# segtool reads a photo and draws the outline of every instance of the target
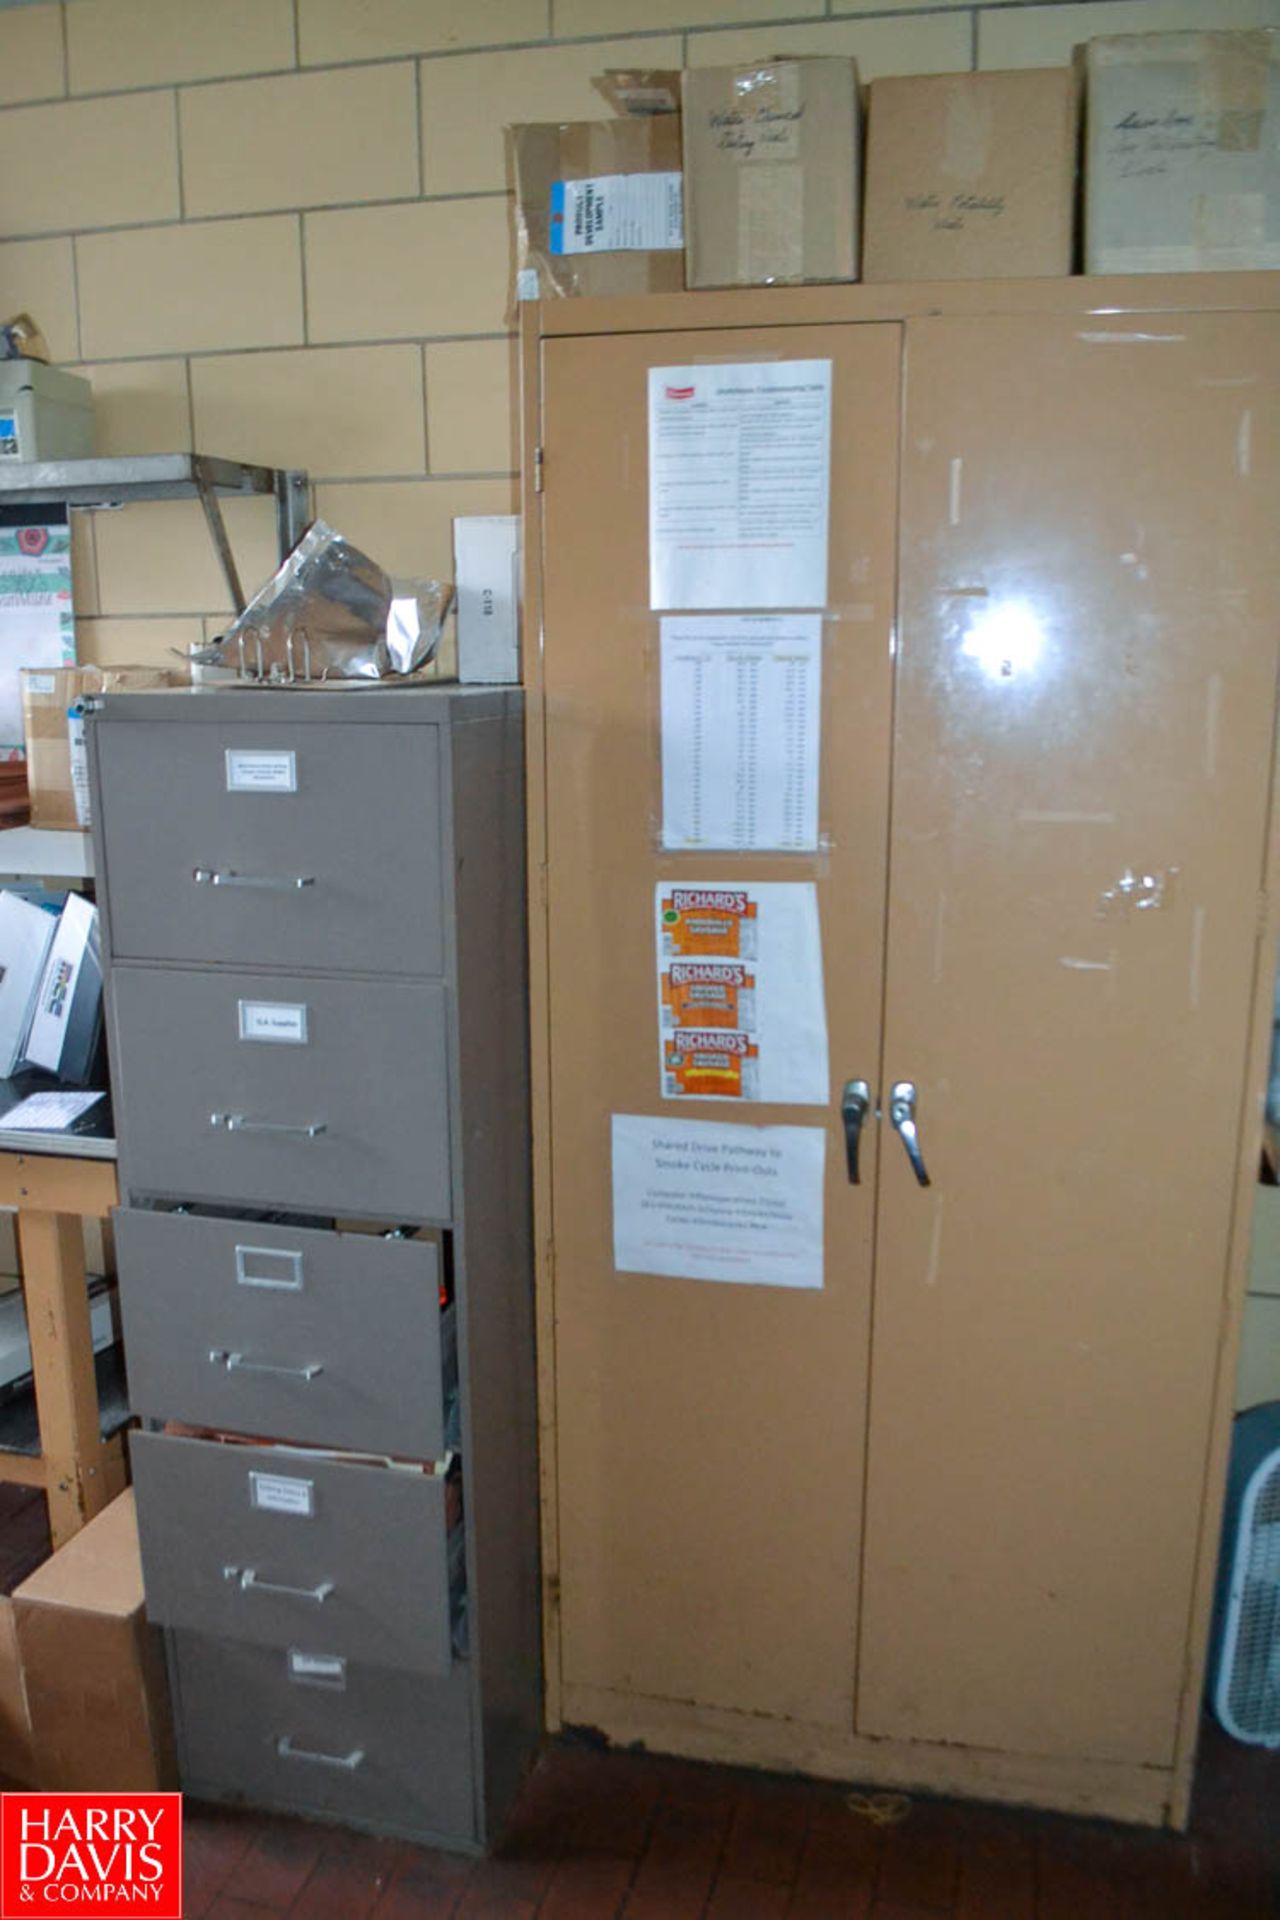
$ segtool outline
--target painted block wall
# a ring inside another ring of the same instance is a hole
[[[311,470],[317,510],[395,571],[449,574],[451,516],[513,507],[508,208],[502,126],[513,119],[594,117],[605,110],[589,81],[605,65],[698,65],[792,51],[854,54],[864,76],[1064,63],[1074,44],[1096,33],[1280,24],[1280,0],[1002,0],[977,6],[941,0],[776,0],[46,0],[0,9],[0,314],[31,310],[60,362],[86,371],[94,384],[100,453],[200,450]],[[227,602],[197,507],[165,504],[77,518],[76,577],[82,659],[153,662],[226,624]],[[275,564],[270,506],[249,500],[227,509],[243,579],[256,588]]]

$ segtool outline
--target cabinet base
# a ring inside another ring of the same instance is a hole
[[[562,1687],[562,1724],[597,1729],[613,1744],[724,1764],[795,1773],[868,1785],[1011,1804],[1151,1826],[1179,1825],[1174,1770],[1123,1763],[1061,1759],[921,1742],[905,1742],[841,1735],[833,1729],[566,1683]]]

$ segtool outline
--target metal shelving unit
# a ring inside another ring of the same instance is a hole
[[[86,510],[122,507],[140,501],[199,499],[236,611],[243,611],[245,599],[219,501],[224,496],[271,495],[275,498],[280,558],[284,559],[296,544],[308,520],[307,471],[273,468],[191,453],[179,453],[39,462],[0,462],[0,507],[54,505]]]

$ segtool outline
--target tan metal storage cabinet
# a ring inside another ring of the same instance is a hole
[[[1280,287],[1245,275],[849,289],[557,303],[525,317],[532,861],[541,882],[532,945],[541,1303],[547,1653],[553,1717],[673,1751],[1177,1824],[1186,1820],[1260,1120],[1273,961],[1270,813],[1280,588]],[[820,847],[814,854],[661,851],[659,613],[650,609],[646,390],[650,367],[829,359],[833,385],[829,585],[823,627]],[[663,1101],[656,1067],[655,881],[815,882],[821,923],[830,1078],[826,1107]],[[614,1114],[825,1128],[824,1285],[806,1292],[614,1271],[609,1127]],[[884,1115],[863,1127],[861,1184],[848,1181],[840,1093],[857,1077]],[[912,1081],[928,1185],[920,1184],[888,1111],[896,1082]]]

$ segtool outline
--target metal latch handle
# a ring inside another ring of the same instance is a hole
[[[276,1740],[276,1753],[281,1757],[353,1772],[363,1764],[365,1757],[364,1749],[357,1748],[344,1755],[336,1755],[300,1748],[294,1745],[289,1735],[283,1735]]]
[[[210,1364],[223,1366],[227,1372],[244,1371],[298,1379],[309,1382],[323,1373],[323,1364],[315,1363],[303,1366],[288,1366],[247,1359],[243,1353],[221,1349],[211,1349],[209,1353]]]
[[[848,1178],[850,1184],[860,1184],[859,1161],[859,1148],[861,1128],[869,1113],[871,1102],[870,1088],[866,1080],[850,1080],[845,1084],[842,1095],[841,1110],[844,1129]]]
[[[902,1081],[892,1085],[890,1101],[890,1118],[893,1128],[898,1132],[919,1185],[931,1186],[931,1180],[925,1165],[915,1117],[917,1091],[914,1082]]]
[[[281,1597],[304,1600],[321,1606],[335,1591],[335,1584],[332,1580],[324,1581],[312,1588],[303,1588],[262,1580],[254,1568],[244,1568],[233,1566],[224,1566],[223,1573],[226,1580],[237,1585],[245,1592],[255,1591]]]
[[[327,1132],[327,1123],[321,1122],[293,1124],[253,1119],[241,1113],[215,1113],[209,1115],[209,1122],[212,1127],[234,1132],[283,1135],[294,1137],[315,1138]]]
[[[245,888],[275,891],[291,891],[305,889],[315,885],[315,876],[257,876],[247,875],[228,870],[224,872],[197,867],[193,871],[193,882],[220,888]]]

